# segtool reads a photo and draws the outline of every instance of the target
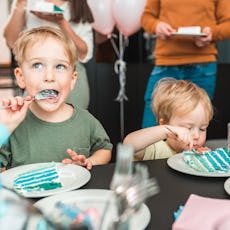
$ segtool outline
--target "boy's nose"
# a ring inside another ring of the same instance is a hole
[[[52,81],[51,82],[55,80],[55,75],[53,70],[51,69],[47,69],[45,75],[45,81],[50,81],[48,82]]]
[[[198,139],[199,137],[199,129],[193,129],[191,130],[192,134],[191,132],[193,139]]]

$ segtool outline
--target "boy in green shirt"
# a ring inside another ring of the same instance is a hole
[[[99,121],[92,116],[88,111],[76,108],[65,102],[71,90],[73,89],[77,79],[77,73],[75,70],[75,60],[77,60],[77,51],[73,41],[59,30],[49,27],[38,27],[23,32],[17,40],[13,51],[19,66],[15,70],[15,74],[17,82],[20,88],[25,89],[32,100],[25,118],[11,135],[9,142],[0,148],[0,159],[4,166],[8,168],[26,164],[53,161],[67,163],[72,163],[84,166],[88,169],[91,169],[93,165],[105,164],[110,161],[112,145],[107,134]],[[52,91],[57,97],[42,100],[33,100],[34,95],[45,90]]]

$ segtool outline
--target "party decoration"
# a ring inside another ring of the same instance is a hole
[[[94,18],[94,22],[92,25],[95,30],[100,33],[109,37],[110,37],[111,34],[113,30],[115,23],[112,12],[112,2],[115,0],[87,0],[87,2],[92,12]]]
[[[141,28],[141,16],[144,9],[145,3],[146,5],[146,0],[113,0],[112,9],[113,15],[115,20],[116,26],[118,29],[126,38],[136,32]]]
[[[120,103],[120,126],[121,142],[124,137],[124,101],[128,100],[125,90],[126,82],[126,63],[124,60],[124,55],[125,49],[128,45],[128,37],[138,31],[141,27],[141,16],[145,6],[147,0],[87,0],[93,14],[95,22],[93,24],[93,28],[98,32],[110,38],[111,43],[118,58],[114,65],[114,70],[119,76],[120,89],[116,99],[114,99]],[[119,47],[114,40],[115,36],[114,37],[112,33],[115,25],[119,32]]]

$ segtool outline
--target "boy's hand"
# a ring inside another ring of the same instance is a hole
[[[180,145],[183,146],[184,150],[191,150],[193,146],[193,139],[191,135],[190,130],[186,128],[177,126],[167,126],[171,131],[168,132],[167,135],[168,138],[172,138],[180,142]]]
[[[74,164],[86,167],[89,170],[91,170],[92,166],[92,162],[87,158],[83,155],[78,154],[74,151],[70,149],[67,149],[67,153],[70,155],[71,159],[67,158],[62,161],[63,164]]]
[[[32,97],[30,96],[25,97],[27,98],[23,98],[18,96],[10,99],[3,99],[1,103],[2,106],[10,106],[9,108],[5,108],[0,110],[0,122],[5,125],[6,125],[10,132],[11,133],[15,130],[18,125],[23,121],[25,117],[30,104],[32,101]]]

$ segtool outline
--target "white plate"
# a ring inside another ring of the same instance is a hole
[[[224,186],[224,188],[226,192],[230,195],[230,178],[229,178],[225,181]]]
[[[76,165],[72,164],[64,165],[61,163],[55,163],[57,164],[60,175],[60,179],[62,184],[62,187],[57,189],[41,191],[39,192],[28,192],[23,194],[24,197],[29,197],[33,198],[38,197],[43,197],[56,194],[62,192],[70,191],[81,187],[89,181],[91,177],[91,175],[89,171],[83,167]],[[38,168],[39,167],[43,167],[48,164],[51,164],[49,163],[38,163],[34,164],[31,164],[20,166],[13,168],[7,170],[2,173],[1,172],[2,185],[10,189],[13,189],[13,183],[15,178],[20,174],[25,172],[26,171]]]
[[[215,172],[209,173],[204,172],[200,172],[192,168],[188,165],[186,163],[183,159],[183,153],[180,153],[168,158],[167,162],[168,166],[175,170],[183,173],[197,176],[210,177],[230,177],[230,171],[226,173]]]
[[[37,13],[35,12],[40,13],[47,15],[50,15],[63,14],[63,12],[57,11],[49,11],[35,10],[33,10],[33,9],[29,11],[33,12]]]
[[[173,32],[172,35],[179,36],[192,36],[195,37],[193,36],[203,37],[207,37],[207,34],[203,33],[187,33]]]
[[[106,213],[103,223],[102,229],[105,230],[109,229],[109,224],[111,220],[116,214],[115,204],[113,198],[113,193],[111,190],[91,189],[81,189],[74,191],[68,192],[44,198],[35,203],[34,206],[41,210],[45,215],[49,215],[55,212],[55,206],[56,202],[61,201],[66,204],[72,205],[76,204],[76,206],[83,210],[94,207],[100,212],[98,213],[103,213],[104,209],[106,205],[106,201],[111,200],[110,206]],[[130,230],[142,230],[146,228],[150,220],[151,216],[150,212],[147,206],[143,204],[138,212],[133,215],[130,222]]]

